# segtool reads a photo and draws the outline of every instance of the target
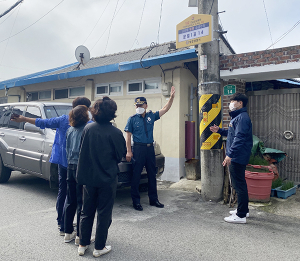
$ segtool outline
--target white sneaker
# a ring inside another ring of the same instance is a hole
[[[63,231],[59,231],[59,235],[61,236],[65,236],[65,232]]]
[[[64,240],[65,243],[69,243],[70,242],[76,238],[77,232],[75,231],[73,231],[72,234],[65,233]]]
[[[237,209],[233,210],[228,212],[232,215],[235,214],[236,216],[237,210]],[[247,218],[249,218],[249,211],[246,215]]]
[[[107,253],[111,251],[111,246],[105,246],[104,249],[100,250],[94,249],[93,254],[94,257],[98,257]]]
[[[78,249],[78,253],[81,257],[82,256],[84,255],[87,248],[88,248],[88,244],[87,246],[80,247],[80,245]]]
[[[78,246],[79,246],[80,242],[80,238],[77,236],[76,235],[75,241],[75,245]]]
[[[225,217],[224,219],[226,222],[233,223],[238,223],[242,224],[246,223],[246,217],[242,218],[239,217],[235,214],[231,215],[229,217]]]

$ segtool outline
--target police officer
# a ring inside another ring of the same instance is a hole
[[[146,97],[137,97],[135,100],[136,114],[130,117],[125,128],[126,136],[126,144],[127,150],[126,159],[128,162],[132,161],[133,167],[133,173],[131,185],[131,193],[134,209],[142,212],[143,208],[140,202],[139,187],[141,172],[145,165],[148,177],[148,190],[149,202],[151,206],[155,206],[162,209],[165,206],[159,202],[157,193],[156,174],[156,167],[155,154],[153,144],[153,132],[154,122],[166,113],[170,108],[173,102],[175,95],[175,87],[172,85],[170,96],[170,98],[166,104],[161,110],[154,112],[150,111],[146,112],[148,107]],[[131,144],[131,137],[132,135],[134,144],[132,151]]]

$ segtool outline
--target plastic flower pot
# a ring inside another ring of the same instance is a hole
[[[248,191],[249,201],[260,202],[268,202],[270,199],[270,194],[272,185],[272,181],[274,177],[274,173],[273,172],[269,167],[263,166],[251,165],[247,165],[252,167],[252,169],[260,169],[260,172],[246,170],[245,172],[245,176],[247,184]],[[261,171],[262,169],[266,170],[262,172]]]
[[[286,191],[282,190],[281,191],[281,187],[277,188],[276,187],[277,196],[278,198],[282,198],[285,199],[293,195],[294,194],[296,194],[297,185],[294,186],[294,187],[287,190]]]

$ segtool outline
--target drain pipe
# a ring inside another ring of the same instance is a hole
[[[191,82],[190,89],[190,108],[189,117],[189,121],[193,121],[193,104],[194,94],[193,96],[194,89],[193,85]]]
[[[189,121],[186,121],[185,124],[185,156],[186,160],[195,159],[195,121],[193,121],[193,103],[194,95],[193,97],[194,88],[192,83],[190,86],[189,109],[189,113],[188,115],[189,117]]]
[[[13,97],[11,96],[16,97],[18,97],[19,102],[18,100],[19,103],[21,99],[21,95],[8,95],[8,90],[10,89],[6,87],[6,84],[5,86],[5,96],[8,97]]]

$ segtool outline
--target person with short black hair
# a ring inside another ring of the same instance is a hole
[[[80,148],[80,143],[83,130],[86,125],[89,121],[88,108],[84,105],[78,105],[70,111],[69,116],[69,122],[71,126],[68,130],[66,136],[66,153],[68,162],[67,173],[67,193],[65,205],[64,228],[65,235],[64,240],[65,243],[68,243],[75,239],[75,245],[79,245],[79,231],[80,219],[82,204],[82,185],[78,184],[76,180],[76,173]],[[77,231],[74,231],[73,224],[75,213],[77,213]]]
[[[95,213],[97,210],[97,219],[95,243],[95,248],[93,252],[93,257],[98,257],[111,251],[111,246],[106,246],[108,231],[112,221],[112,212],[117,185],[117,175],[119,172],[118,164],[126,152],[125,140],[121,131],[112,125],[111,121],[116,117],[117,104],[108,97],[103,97],[95,102],[91,109],[92,116],[95,122],[87,125],[84,129],[82,136],[77,173],[77,178],[78,184],[83,185],[83,204],[80,222],[80,244],[78,250],[79,255],[84,255],[85,251],[90,243],[92,229]]]
[[[249,217],[248,196],[247,184],[245,178],[245,173],[246,165],[248,164],[253,144],[252,131],[252,124],[248,114],[246,106],[248,102],[247,96],[241,93],[237,93],[229,100],[231,101],[229,105],[231,119],[228,130],[220,128],[215,125],[210,127],[211,131],[221,134],[223,136],[227,136],[226,147],[226,156],[223,162],[223,166],[228,165],[233,186],[237,193],[238,201],[238,206],[236,210],[230,211],[231,216],[223,218],[225,221],[231,223],[246,223],[246,217]]]

